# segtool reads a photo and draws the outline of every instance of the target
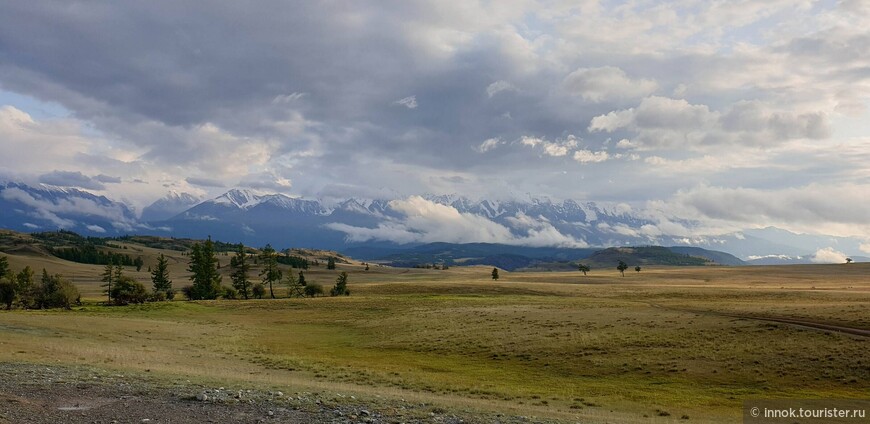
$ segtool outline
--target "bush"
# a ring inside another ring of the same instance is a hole
[[[147,300],[150,302],[161,302],[166,300],[166,293],[162,291],[156,291],[158,292],[153,292],[149,295]]]
[[[127,305],[131,303],[140,304],[145,302],[148,297],[148,292],[143,284],[128,276],[123,276],[113,284],[111,291],[111,296],[112,300],[115,304],[120,306]]]
[[[231,287],[223,287],[222,293],[222,297],[225,299],[237,299],[238,297],[238,292],[235,288]]]
[[[171,301],[172,300],[175,298],[176,293],[174,289],[170,289],[166,291],[165,294],[166,299]]]
[[[80,294],[75,286],[59,274],[51,276],[43,269],[42,284],[34,290],[35,303],[38,308],[47,308],[62,307],[70,310],[72,304],[80,304]]]
[[[194,293],[193,286],[191,285],[187,285],[183,287],[182,286],[181,291],[186,300],[190,301],[194,299]]]
[[[265,294],[265,287],[260,283],[256,283],[252,288],[252,293],[253,297],[258,299],[262,299]]]
[[[314,283],[306,284],[304,291],[305,295],[309,297],[315,297],[324,293],[322,285]]]
[[[4,304],[7,310],[11,309],[12,305],[17,297],[17,285],[11,281],[6,281],[5,279],[0,281],[0,303]]]
[[[347,296],[350,295],[350,291],[347,288],[348,273],[342,271],[336,280],[335,286],[331,289],[330,294],[332,296],[338,296],[343,295]]]

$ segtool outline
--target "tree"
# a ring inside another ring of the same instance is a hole
[[[641,267],[640,266],[636,266],[635,269],[635,270],[638,274],[641,270]]]
[[[193,282],[191,294],[193,299],[215,299],[222,293],[221,282],[221,277],[217,270],[217,260],[214,249],[214,244],[209,236],[208,238],[202,245],[195,243],[192,248],[190,254],[190,260],[188,270],[192,273],[189,279]]]
[[[251,266],[247,263],[247,255],[243,244],[239,243],[235,256],[232,257],[230,261],[232,287],[246,300],[249,298],[250,292],[250,283],[247,276]]]
[[[304,286],[299,283],[292,270],[289,270],[287,273],[284,281],[288,288],[288,297],[304,297]]]
[[[8,275],[6,274],[11,274],[11,271],[9,266],[8,259],[6,256],[0,256],[0,279]]]
[[[583,274],[585,277],[590,270],[591,272],[591,268],[588,265],[582,264],[581,263],[578,267],[578,270],[583,273]]]
[[[492,272],[491,273],[492,279],[497,281],[499,278],[499,273],[498,268],[493,268]]]
[[[262,279],[264,285],[268,283],[271,298],[275,299],[273,288],[273,282],[278,281],[282,278],[282,271],[278,268],[277,257],[277,252],[272,248],[270,244],[268,244],[261,250],[260,258],[263,265],[263,268],[259,275]]]
[[[303,287],[307,285],[306,282],[305,277],[302,271],[299,271],[299,275],[297,283]]]
[[[339,275],[336,280],[336,283],[330,292],[330,296],[338,296],[342,295],[349,296],[351,292],[347,289],[348,273],[343,271]]]
[[[624,271],[628,269],[628,265],[624,262],[625,261],[619,260],[618,264],[617,269],[622,275],[624,278]]]
[[[369,271],[370,269],[369,264],[367,263],[365,263],[365,267],[364,269],[365,271]]]
[[[6,310],[11,310],[12,306],[17,296],[17,286],[11,279],[4,277],[0,277],[0,302],[6,305]]]
[[[853,259],[851,258],[847,258],[845,259],[847,264],[852,263],[853,261]]]
[[[140,272],[144,264],[144,261],[141,256],[139,256],[133,261],[133,265],[136,267],[136,271],[139,272]]]
[[[115,271],[114,266],[111,262],[104,267],[104,271],[101,275],[101,280],[104,284],[100,286],[105,288],[104,292],[107,296],[109,303],[112,299],[112,286],[115,279]]]
[[[17,288],[16,292],[19,300],[22,307],[27,308],[35,306],[35,294],[36,288],[34,282],[34,272],[30,266],[26,266],[23,270],[17,274],[16,278]]]
[[[172,282],[169,278],[168,267],[168,261],[162,253],[157,258],[157,263],[155,267],[151,272],[151,277],[154,293],[164,293],[168,299],[168,294],[172,289]]]
[[[336,265],[335,260],[333,257],[329,257],[328,260],[327,265],[327,269],[330,270],[334,270],[336,269]]]

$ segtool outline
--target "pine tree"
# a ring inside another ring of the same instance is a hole
[[[303,271],[299,271],[299,275],[297,283],[301,286],[305,287],[307,285],[305,277],[303,273]]]
[[[168,261],[162,253],[157,257],[157,263],[153,271],[151,271],[151,278],[153,286],[153,291],[156,293],[161,292],[165,294],[172,290],[172,282],[169,278],[168,267]]]
[[[298,280],[291,269],[287,273],[284,281],[288,288],[288,297],[304,297],[304,285],[300,284]]]
[[[115,280],[115,272],[113,264],[109,263],[104,267],[104,271],[101,275],[101,280],[104,284],[100,286],[105,288],[104,293],[106,294],[109,302],[111,302],[111,295],[112,285]]]
[[[232,286],[242,295],[245,300],[249,299],[250,291],[250,283],[247,276],[251,266],[247,263],[247,255],[243,244],[239,243],[236,254],[232,257],[230,261]]]
[[[217,268],[217,260],[214,249],[214,244],[210,237],[202,245],[195,243],[191,250],[188,270],[192,273],[189,279],[193,282],[191,293],[193,299],[213,299],[217,298],[221,291],[221,277],[218,273]]]
[[[282,271],[278,268],[277,257],[277,252],[268,244],[261,250],[260,258],[264,269],[259,274],[262,279],[264,285],[268,283],[271,298],[275,299],[273,288],[273,282],[278,281],[282,278]]]
[[[11,275],[11,271],[9,266],[8,259],[6,256],[0,256],[0,278],[7,276],[7,274]]]
[[[332,296],[336,296],[343,295],[347,296],[350,295],[350,291],[347,288],[347,284],[348,276],[347,272],[341,272],[336,280],[335,286],[331,289],[330,294]]]
[[[333,257],[329,257],[328,260],[327,265],[327,269],[332,270],[336,269],[336,265],[335,260]]]
[[[491,275],[493,280],[498,280],[499,278],[499,272],[497,268],[493,268]]]

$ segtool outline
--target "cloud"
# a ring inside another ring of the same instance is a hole
[[[98,225],[87,225],[86,228],[91,231],[99,233],[105,233],[106,231],[104,228]]]
[[[540,146],[541,146],[543,153],[548,156],[557,157],[565,156],[573,149],[577,147],[578,143],[578,139],[574,135],[570,135],[565,138],[551,142],[541,138],[527,136],[523,136],[520,140],[520,144],[534,148]]]
[[[416,99],[416,95],[412,95],[395,101],[392,103],[403,106],[409,109],[415,109],[419,106]]]
[[[751,102],[741,101],[730,106],[725,113],[710,109],[706,104],[690,104],[687,100],[653,96],[642,99],[638,107],[615,111],[593,117],[587,129],[591,132],[603,132],[610,133],[625,129],[633,133],[631,146],[650,149],[684,147],[699,149],[717,145],[776,145],[794,139],[823,139],[831,136],[830,124],[825,114],[818,112],[799,113],[775,111],[772,105],[755,101]]]
[[[655,81],[647,79],[631,80],[623,70],[617,67],[606,66],[595,68],[580,68],[569,74],[563,81],[563,85],[567,91],[584,99],[593,102],[601,102],[611,100],[618,100],[644,97],[654,92],[658,86]]]
[[[596,163],[603,162],[609,159],[609,154],[605,151],[601,151],[595,152],[587,150],[579,150],[574,152],[573,157],[574,160],[581,163]]]
[[[845,263],[847,256],[843,253],[835,250],[831,247],[828,247],[817,250],[813,256],[812,255],[811,261],[815,263]]]
[[[102,183],[111,184],[118,184],[122,182],[121,178],[119,177],[115,177],[103,174],[100,174],[95,176],[94,175],[93,179]]]
[[[32,194],[17,188],[7,188],[0,193],[3,199],[22,203],[29,207],[33,216],[50,221],[53,224],[60,228],[73,228],[78,224],[73,220],[60,217],[60,215],[75,217],[86,217],[90,216],[102,218],[111,222],[116,229],[124,231],[133,231],[136,227],[136,223],[125,208],[118,204],[107,205],[96,200],[82,197],[74,197],[67,199],[51,199]]]
[[[543,246],[586,247],[586,242],[562,234],[546,221],[533,219],[525,215],[518,215],[509,221],[522,233],[517,235],[509,228],[478,215],[459,212],[456,208],[430,201],[418,196],[412,196],[402,200],[394,200],[389,203],[390,209],[400,216],[373,228],[358,227],[340,223],[326,224],[328,228],[346,233],[349,241],[359,242],[374,240],[384,240],[404,244],[414,242],[440,242],[463,243],[483,242],[516,245]]]
[[[493,150],[503,143],[499,138],[491,138],[484,141],[478,146],[474,149],[481,153],[485,153],[489,151]]]
[[[223,188],[227,186],[221,181],[216,179],[209,178],[195,177],[188,177],[184,180],[190,184],[203,187],[208,187]]]
[[[491,98],[497,94],[501,92],[508,91],[516,91],[516,87],[509,83],[505,81],[500,80],[492,83],[487,86],[486,91],[489,98]]]
[[[98,181],[87,176],[78,171],[54,171],[50,173],[41,175],[38,180],[42,183],[62,187],[75,187],[93,190],[104,190],[105,186]]]

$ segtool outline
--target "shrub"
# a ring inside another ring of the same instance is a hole
[[[138,304],[143,303],[148,299],[148,292],[143,284],[128,276],[123,276],[115,282],[111,290],[111,297],[114,304],[122,306],[132,303]]]
[[[304,291],[305,295],[309,297],[315,297],[324,293],[322,285],[314,283],[306,284]]]
[[[165,292],[165,296],[167,300],[173,300],[175,297],[176,293],[174,289],[170,289]]]
[[[193,286],[191,285],[187,285],[183,287],[182,286],[181,291],[186,300],[190,301],[194,299],[194,293]]]
[[[225,299],[237,299],[238,297],[238,292],[235,288],[231,287],[223,287],[222,293],[222,297]]]
[[[252,288],[252,294],[254,298],[261,299],[265,294],[265,287],[260,283],[256,283]]]
[[[0,281],[0,302],[5,305],[7,310],[11,309],[12,305],[17,297],[17,285],[11,281],[7,281],[4,279]]]
[[[43,273],[41,285],[34,290],[35,303],[38,308],[47,308],[62,307],[70,310],[72,304],[80,304],[80,294],[75,286],[59,274],[50,275],[43,268]]]

